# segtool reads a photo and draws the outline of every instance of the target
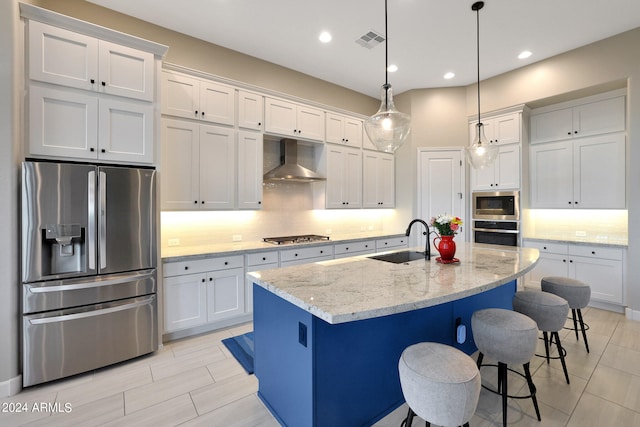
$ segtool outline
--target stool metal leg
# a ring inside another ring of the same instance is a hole
[[[545,346],[545,350],[546,358],[548,364],[550,363],[549,350],[549,344],[548,333],[545,331],[543,331],[543,337]]]
[[[498,362],[498,378],[499,376],[498,385],[498,389],[501,390],[502,399],[503,421],[503,427],[507,426],[507,380],[507,364],[500,362]]]
[[[575,333],[576,339],[577,340],[579,340],[577,324],[577,320],[576,309],[571,309],[572,313],[573,327]]]
[[[523,365],[525,375],[529,389],[536,413],[539,422],[541,421],[541,417],[536,396],[536,388],[533,382],[532,377],[530,371],[530,364],[529,362]]]
[[[570,384],[570,382],[566,365],[565,358],[565,356],[564,358],[566,352],[563,348],[561,344],[560,339],[558,332],[552,332],[552,339],[555,339],[558,351],[564,372],[567,384]]]
[[[402,422],[400,426],[401,427],[411,427],[412,425],[413,419],[415,415],[415,412],[410,408],[409,408],[407,416]]]
[[[589,353],[589,347],[586,334],[585,325],[582,316],[581,309],[577,309],[577,312],[580,325],[587,353]],[[577,327],[576,329],[576,338],[577,336]]]

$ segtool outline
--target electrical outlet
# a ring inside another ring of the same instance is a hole
[[[235,243],[236,242],[242,241],[242,235],[238,234],[234,234],[232,237],[232,239]]]
[[[180,239],[176,238],[172,238],[168,239],[168,245],[169,247],[178,246],[180,245]]]
[[[576,237],[586,237],[587,234],[586,231],[576,231],[575,233]]]

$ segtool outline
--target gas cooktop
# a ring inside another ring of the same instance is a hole
[[[284,244],[290,244],[307,243],[321,241],[327,241],[331,239],[327,236],[315,235],[300,235],[296,236],[292,236],[274,237],[263,238],[263,241],[279,245]]]

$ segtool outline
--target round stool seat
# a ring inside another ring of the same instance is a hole
[[[536,323],[530,318],[520,313],[510,310],[491,308],[477,311],[473,313],[471,322],[474,341],[480,352],[489,357],[505,364],[523,364],[530,361],[535,352],[538,330]]]
[[[481,385],[481,380],[478,368],[473,360],[469,356],[457,349],[443,344],[428,342],[424,342],[407,347],[401,355],[398,366],[402,391],[408,405],[413,412],[428,422],[444,426],[456,426],[465,424],[472,418],[478,402]]]
[[[551,293],[565,299],[571,309],[581,309],[586,307],[590,301],[591,289],[589,285],[581,281],[567,277],[553,276],[541,278],[541,287],[542,291]]]
[[[534,320],[537,324],[539,330],[543,331],[556,332],[561,330],[564,326],[568,314],[569,308],[567,301],[559,296],[547,292],[527,291],[521,291],[516,293],[513,299],[513,307],[515,311],[522,313]]]

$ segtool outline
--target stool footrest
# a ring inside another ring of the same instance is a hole
[[[526,395],[511,395],[507,394],[507,397],[514,399],[528,399],[534,397],[536,390],[534,385],[534,390],[532,394]],[[483,388],[497,395],[501,395],[501,392],[498,391],[489,387],[482,383],[482,388]],[[513,373],[518,375],[527,380],[526,375],[513,369],[507,367],[507,370]],[[493,367],[498,368],[498,364],[482,364],[479,368],[486,367]]]

